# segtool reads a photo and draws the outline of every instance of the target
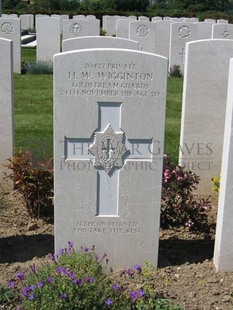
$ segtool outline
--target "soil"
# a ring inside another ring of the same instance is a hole
[[[215,231],[214,227],[209,234],[199,233],[190,233],[184,228],[168,230],[161,230],[160,235],[159,258],[159,267],[154,274],[154,279],[158,292],[162,292],[166,298],[172,299],[186,310],[226,310],[233,309],[233,273],[217,273],[214,267],[213,262],[214,237]],[[0,284],[7,285],[17,272],[21,271],[25,271],[34,263],[39,264],[45,260],[49,253],[53,253],[54,240],[53,229],[53,225],[41,220],[32,220],[29,215],[23,200],[19,193],[15,191],[3,192],[1,189],[0,194]],[[209,215],[209,221],[213,228],[216,221],[216,214],[217,204],[216,200]],[[7,309],[4,306],[0,309]]]

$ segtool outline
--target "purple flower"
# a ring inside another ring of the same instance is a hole
[[[87,282],[92,283],[96,282],[95,281],[95,278],[91,276],[92,277],[89,277],[87,278]]]
[[[48,257],[54,262],[56,262],[57,255],[52,254]]]
[[[128,269],[124,271],[124,273],[130,276],[134,275],[133,274],[133,270],[132,269]]]
[[[137,300],[138,297],[137,292],[133,291],[130,293],[130,297],[131,297],[133,301]]]
[[[146,294],[145,293],[143,289],[144,288],[140,288],[138,291],[138,295],[142,297]]]
[[[68,275],[69,273],[67,269],[65,268],[67,267],[61,266],[57,268],[56,271],[58,274],[61,273],[65,274],[63,275]]]
[[[37,288],[42,288],[44,286],[44,282],[43,281],[39,281],[37,286],[39,287]]]
[[[25,275],[23,274],[25,273],[21,272],[17,274],[16,277],[18,279],[21,281],[24,280]]]
[[[115,291],[119,289],[120,288],[118,284],[113,284],[112,287],[114,291],[115,289]]]
[[[73,284],[82,285],[82,280],[77,279],[73,279],[72,282]]]
[[[141,271],[142,269],[140,265],[137,264],[132,267],[134,270]]]
[[[33,273],[36,273],[36,267],[34,263],[31,267],[30,265],[30,267]]]
[[[33,293],[31,293],[28,298],[29,300],[33,300],[35,297]]]
[[[15,288],[15,280],[14,282],[13,280],[9,282],[8,287],[12,289]]]
[[[73,248],[73,243],[70,241],[68,241],[68,246],[69,248]]]
[[[74,279],[75,277],[75,275],[73,271],[71,271],[71,273],[70,271],[68,275],[70,279]]]
[[[53,277],[49,277],[47,281],[47,282],[51,284],[54,283],[54,278]]]
[[[17,306],[16,310],[21,310],[23,309],[19,306]]]
[[[61,298],[62,299],[66,299],[67,298],[67,294],[68,293],[64,292],[63,293],[62,292],[60,296]]]
[[[59,249],[58,252],[58,256],[60,256],[64,254],[65,253],[65,249]]]
[[[28,292],[29,292],[28,287],[24,287],[22,291],[22,294],[25,298],[27,296]]]
[[[107,299],[105,303],[106,305],[111,306],[112,302],[112,300],[111,299]]]
[[[28,291],[32,291],[36,288],[35,287],[34,285],[30,285],[28,288]]]

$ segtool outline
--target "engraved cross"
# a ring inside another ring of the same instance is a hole
[[[124,133],[121,128],[121,121],[120,117],[121,113],[121,103],[99,103],[99,123],[98,130],[94,132],[94,142],[93,138],[87,139],[69,138],[65,137],[65,156],[66,160],[76,161],[77,160],[92,162],[97,171],[97,190],[96,215],[104,217],[118,217],[119,185],[119,169],[124,166],[124,161],[138,161],[142,162],[147,161],[152,162],[152,155],[151,151],[152,139],[137,140],[133,139],[127,139],[124,135]]]

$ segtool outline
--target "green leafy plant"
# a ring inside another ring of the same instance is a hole
[[[20,305],[18,309],[32,310],[36,309],[45,310],[49,309],[52,310],[62,309],[67,310],[102,310],[106,309],[121,310],[150,310],[155,309],[178,310],[182,308],[173,306],[170,301],[163,299],[161,295],[157,293],[152,284],[147,283],[146,287],[143,286],[143,269],[138,264],[127,270],[122,270],[118,276],[114,277],[113,273],[108,266],[108,259],[106,254],[100,257],[96,254],[95,249],[83,248],[78,253],[74,250],[72,242],[69,241],[67,248],[60,250],[58,255],[51,255],[51,262],[48,262],[40,268],[32,265],[31,272],[27,275],[21,272],[16,275],[14,279],[9,282],[9,286],[13,291],[17,292],[20,298]]]
[[[9,160],[8,168],[12,170],[12,172],[9,177],[14,181],[14,185],[17,190],[22,194],[26,202],[26,205],[31,216],[34,217],[51,217],[53,214],[53,162],[51,159],[40,162],[36,161],[36,160],[28,150],[24,155],[20,149],[11,160]]]
[[[23,64],[23,73],[32,74],[52,74],[53,72],[53,65],[52,61],[43,61],[39,60],[41,61],[30,61]]]
[[[220,176],[216,177],[215,175],[211,180],[211,182],[213,185],[212,190],[216,192],[219,192],[220,190],[220,179],[221,181]]]
[[[8,309],[3,307],[6,307],[13,303],[17,298],[17,294],[11,288],[3,286],[4,285],[0,284],[0,303],[1,309]]]
[[[185,171],[184,167],[170,165],[170,159],[168,155],[164,155],[163,179],[162,190],[161,220],[161,227],[166,228],[178,226],[185,226],[189,228],[189,230],[209,230],[207,213],[209,212],[211,208],[210,199],[196,199],[194,190],[195,191],[199,182],[199,178],[193,171]]]

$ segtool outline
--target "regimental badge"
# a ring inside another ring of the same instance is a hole
[[[4,22],[1,26],[1,29],[2,33],[3,33],[7,35],[13,34],[11,33],[14,31],[14,27],[12,23],[8,22]]]
[[[95,132],[94,142],[89,148],[90,153],[94,156],[93,165],[97,168],[102,168],[106,171],[109,175],[114,168],[118,168],[118,169],[122,167],[124,162],[123,157],[129,150],[124,143],[124,132],[114,132],[114,131],[109,123],[103,132]]]
[[[191,29],[187,26],[184,25],[182,26],[178,29],[178,35],[183,39],[184,39],[188,38],[191,34]]]
[[[149,29],[146,25],[142,24],[138,26],[136,30],[137,35],[141,37],[146,37],[148,35],[149,31]]]
[[[81,33],[82,29],[81,25],[77,23],[74,23],[70,25],[70,32],[73,33],[77,34]]]

